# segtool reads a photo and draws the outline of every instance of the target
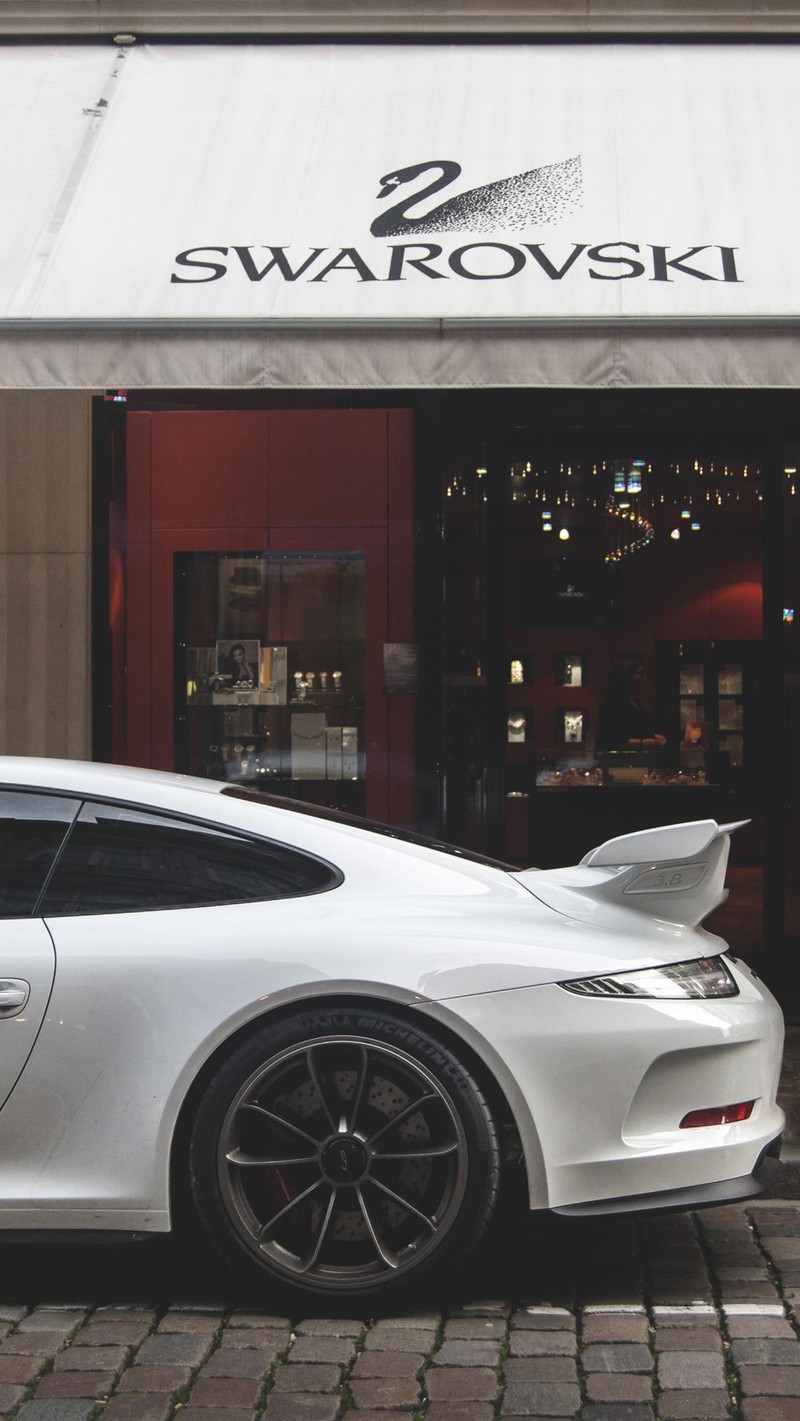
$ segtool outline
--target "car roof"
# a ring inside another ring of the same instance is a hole
[[[160,790],[171,788],[218,795],[224,786],[222,782],[153,769],[77,760],[27,756],[0,757],[0,782],[22,785],[43,790],[63,791],[99,794],[141,794],[147,785]]]
[[[0,784],[45,792],[128,800],[143,808],[149,807],[191,815],[211,813],[210,805],[192,807],[186,800],[194,794],[226,798],[217,807],[217,812],[224,820],[228,817],[225,810],[231,801],[264,807],[292,817],[307,816],[317,822],[333,826],[340,832],[382,837],[403,846],[485,868],[511,871],[513,865],[438,838],[337,810],[215,780],[144,768],[77,760],[62,760],[39,757],[0,757]]]

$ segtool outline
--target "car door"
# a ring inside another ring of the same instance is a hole
[[[55,958],[53,944],[43,920],[35,915],[37,905],[66,835],[80,806],[78,800],[65,796],[31,792],[13,788],[0,788],[0,1109],[13,1090],[32,1051],[43,1021],[54,980]]]

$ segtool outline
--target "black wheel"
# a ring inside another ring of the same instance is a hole
[[[308,1301],[380,1301],[447,1267],[448,1276],[472,1254],[491,1217],[498,1192],[500,1169],[497,1133],[483,1094],[462,1064],[426,1031],[387,1011],[309,1009],[268,1027],[228,1057],[204,1096],[195,1117],[190,1146],[190,1174],[195,1203],[208,1236],[229,1264],[282,1285],[282,1291]]]

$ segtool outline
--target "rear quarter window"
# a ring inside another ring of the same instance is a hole
[[[44,916],[58,916],[155,910],[291,898],[327,891],[341,882],[341,874],[331,865],[301,851],[273,841],[256,839],[200,822],[179,820],[125,807],[96,803],[85,803],[57,861],[41,909]]]

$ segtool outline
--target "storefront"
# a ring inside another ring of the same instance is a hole
[[[733,840],[737,914],[717,923],[777,981],[797,926],[797,694],[796,559],[800,286],[793,243],[795,134],[800,131],[800,53],[791,46],[485,45],[476,46],[250,45],[19,48],[0,52],[9,143],[0,149],[3,185],[26,189],[5,239],[0,340],[8,387],[94,391],[93,754],[250,783],[431,831],[518,861],[565,862],[614,832],[683,818],[751,819]],[[642,735],[608,731],[607,685],[633,675]]]

